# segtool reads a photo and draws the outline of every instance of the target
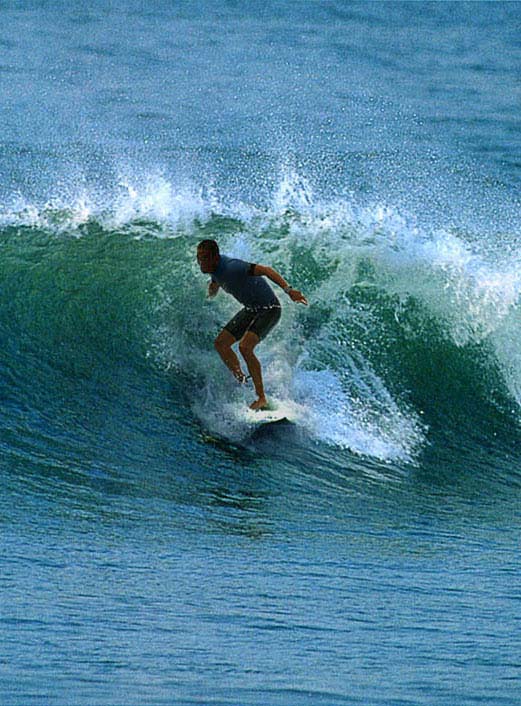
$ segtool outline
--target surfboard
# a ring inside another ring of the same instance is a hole
[[[295,423],[292,417],[291,410],[280,404],[272,404],[268,409],[262,410],[255,410],[247,409],[245,413],[245,420],[253,429],[273,427],[274,426],[281,426],[285,424],[292,425]]]
[[[265,410],[252,410],[243,403],[239,404],[234,403],[223,408],[223,419],[228,421],[229,425],[224,424],[211,430],[205,429],[200,437],[207,443],[212,443],[219,446],[224,445],[228,448],[241,448],[251,440],[270,439],[297,427],[300,412],[298,404],[286,400],[272,399],[270,403],[270,408]]]
[[[296,424],[283,413],[270,412],[269,415],[267,410],[255,413],[251,410],[251,419],[248,413],[247,433],[243,432],[243,436],[241,440],[237,439],[234,441],[224,436],[218,434],[205,432],[201,434],[201,438],[205,443],[209,443],[224,449],[229,450],[240,448],[249,440],[258,441],[262,439],[273,438],[273,434],[282,433],[285,428],[295,428]],[[256,414],[255,418],[252,414]]]

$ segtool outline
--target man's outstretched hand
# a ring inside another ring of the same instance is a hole
[[[308,305],[308,301],[307,300],[304,296],[299,290],[291,289],[288,293],[289,296],[294,302],[301,303],[307,306]]]

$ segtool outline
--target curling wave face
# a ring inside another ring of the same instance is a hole
[[[274,266],[311,299],[309,310],[284,302],[282,322],[261,348],[269,393],[294,404],[307,439],[386,462],[415,463],[425,448],[439,438],[463,445],[475,435],[517,437],[521,384],[521,357],[516,349],[520,334],[518,255],[512,248],[501,258],[484,248],[468,233],[426,228],[388,204],[360,204],[353,198],[327,200],[317,197],[308,179],[286,168],[264,207],[230,199],[211,188],[178,187],[163,176],[150,177],[139,185],[122,179],[109,195],[83,194],[66,203],[64,198],[41,204],[19,202],[3,214],[1,231],[3,296],[0,311],[0,326],[6,344],[2,352],[3,390],[21,410],[53,409],[62,405],[65,386],[90,384],[101,398],[123,385],[139,388],[148,375],[164,376],[173,387],[174,403],[188,409],[196,423],[238,442],[247,433],[243,424],[225,412],[227,404],[243,404],[242,395],[224,373],[211,345],[215,334],[238,305],[223,295],[211,302],[205,301],[206,280],[196,268],[194,245],[203,237],[215,237],[228,254]]]

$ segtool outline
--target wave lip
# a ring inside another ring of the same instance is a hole
[[[79,229],[90,222],[94,222],[108,232],[136,225],[135,234],[151,234],[162,237],[180,229],[189,230],[195,222],[205,222],[213,213],[222,214],[226,211],[211,184],[200,187],[190,183],[177,185],[159,173],[133,177],[121,176],[116,183],[105,189],[88,189],[79,185],[75,189],[72,185],[63,193],[40,201],[26,198],[19,193],[4,203],[0,216],[0,226],[22,226],[47,230],[57,234],[80,234]],[[147,232],[147,225],[152,227]]]
[[[0,309],[1,330],[35,344],[42,356],[84,376],[97,367],[119,363],[123,354],[186,380],[199,380],[196,390],[180,392],[202,424],[210,422],[196,395],[223,376],[222,364],[213,353],[213,337],[238,307],[222,294],[215,302],[205,302],[205,280],[197,269],[192,250],[199,237],[217,237],[225,253],[273,265],[306,294],[311,304],[306,310],[286,302],[276,337],[267,337],[261,349],[268,390],[306,409],[300,422],[312,439],[384,461],[414,462],[432,435],[428,396],[441,400],[434,378],[442,373],[454,387],[453,408],[458,408],[459,381],[465,380],[465,398],[499,400],[500,407],[521,405],[521,337],[519,256],[513,248],[493,252],[469,234],[437,229],[427,230],[412,216],[382,203],[360,204],[353,195],[327,201],[318,196],[311,182],[290,168],[282,174],[264,208],[219,194],[211,184],[178,186],[156,173],[138,183],[127,176],[106,192],[76,192],[73,198],[62,197],[37,205],[21,199],[4,208],[1,220],[4,282],[13,284],[15,296]],[[213,401],[219,409],[230,390],[218,382]],[[448,360],[456,372],[433,370],[432,360]],[[424,379],[413,369],[424,371]]]

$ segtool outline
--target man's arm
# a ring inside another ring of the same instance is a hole
[[[277,271],[270,267],[256,264],[252,269],[253,276],[266,276],[272,281],[284,290],[293,301],[307,305],[308,303],[306,299],[299,290],[293,289]]]
[[[214,297],[218,293],[220,286],[216,281],[210,280],[209,284],[208,285],[208,289],[207,296],[210,298]]]

